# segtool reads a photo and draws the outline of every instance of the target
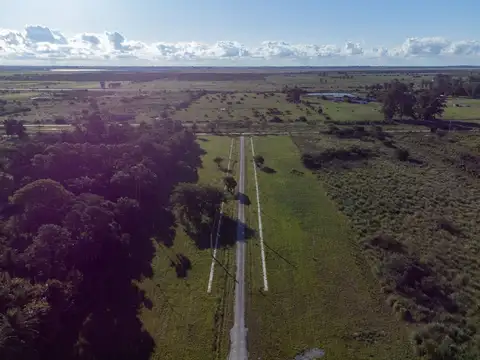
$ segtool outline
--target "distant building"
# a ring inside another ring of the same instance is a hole
[[[112,82],[114,83],[109,83],[108,86],[109,89],[112,89],[121,87],[122,83],[118,82]]]

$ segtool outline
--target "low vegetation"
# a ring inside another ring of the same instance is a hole
[[[315,170],[317,175],[327,186],[328,192],[351,221],[371,267],[379,280],[387,302],[399,319],[416,325],[412,337],[412,343],[417,354],[428,359],[472,359],[478,357],[476,304],[478,300],[476,279],[480,272],[477,262],[477,247],[476,235],[480,231],[478,214],[475,210],[480,193],[478,182],[479,139],[472,135],[451,134],[444,136],[432,133],[398,135],[392,136],[387,144],[377,138],[373,143],[363,137],[357,140],[374,148],[373,155],[360,161],[348,143],[351,139],[340,139],[333,134],[325,134],[318,137],[295,137],[295,142],[304,153],[304,163]],[[335,150],[324,151],[325,143],[336,143]],[[335,156],[336,162],[331,161],[332,154],[341,156]],[[330,166],[316,166],[323,165],[328,160]]]

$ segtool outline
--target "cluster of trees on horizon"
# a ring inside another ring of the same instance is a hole
[[[412,83],[407,83],[396,80],[382,84],[376,84],[365,87],[369,91],[367,96],[376,99],[382,103],[382,111],[386,120],[390,120],[397,116],[401,118],[405,117],[416,120],[434,120],[443,114],[448,96],[459,97],[470,97],[474,98],[480,95],[480,78],[476,78],[471,75],[468,79],[442,74],[436,74],[432,81],[422,80],[419,87]]]

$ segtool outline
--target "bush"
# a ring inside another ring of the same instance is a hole
[[[306,153],[302,154],[302,161],[305,167],[312,169],[319,169],[331,162],[335,160],[344,161],[352,161],[364,159],[371,157],[373,154],[371,150],[365,148],[361,148],[357,146],[350,146],[350,147],[334,149],[329,148],[323,151],[311,153]]]
[[[255,164],[259,167],[263,165],[264,163],[264,157],[260,155],[255,155],[254,160]]]
[[[381,142],[387,147],[391,148],[395,148],[394,142],[392,140],[388,139]]]
[[[408,160],[410,155],[408,150],[404,149],[397,149],[395,153],[398,160],[402,161],[406,161]]]
[[[460,228],[455,225],[452,221],[445,218],[440,218],[438,221],[438,229],[441,229],[448,232],[453,235],[457,235],[461,234],[461,232]]]
[[[65,124],[67,123],[66,119],[62,116],[58,116],[54,118],[54,123],[57,124]]]
[[[370,238],[367,242],[371,247],[379,248],[391,252],[404,252],[404,245],[390,235],[382,233],[379,233]]]
[[[275,123],[279,123],[283,122],[283,119],[279,118],[281,117],[275,116],[268,121]]]
[[[439,137],[443,137],[447,135],[448,132],[447,131],[442,129],[438,129],[436,132],[436,133]]]
[[[470,338],[467,334],[456,326],[449,326],[449,327],[439,323],[433,323],[425,326],[421,329],[413,333],[412,338],[412,342],[418,356],[422,356],[430,360],[450,360],[461,359],[462,353],[458,345],[461,345]]]

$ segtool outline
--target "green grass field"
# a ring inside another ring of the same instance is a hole
[[[313,119],[321,119],[320,115],[313,112],[309,117],[306,113],[307,107],[302,104],[297,105],[292,103],[286,102],[284,94],[280,93],[263,94],[249,93],[219,94],[209,94],[192,103],[190,107],[184,111],[177,112],[175,118],[180,120],[195,121],[201,121],[221,119],[222,120],[240,120],[249,119],[253,121],[259,121],[262,115],[266,117],[267,120],[276,116],[280,117],[285,121],[293,121],[301,116],[306,116]],[[267,109],[277,109],[279,113],[269,113]]]
[[[226,359],[229,346],[229,333],[233,319],[232,309],[233,305],[233,280],[220,266],[216,266],[214,280],[211,294],[206,293],[211,263],[211,249],[199,250],[188,236],[178,228],[174,244],[170,249],[160,244],[157,248],[157,253],[152,263],[154,274],[152,278],[144,281],[142,286],[153,305],[150,310],[145,308],[141,316],[145,327],[155,340],[157,347],[152,359],[199,359]],[[203,158],[203,167],[199,172],[199,182],[223,187],[223,174],[212,160],[218,155],[228,160],[231,139],[226,137],[203,137],[208,141],[199,141],[207,153]],[[177,277],[175,269],[169,265],[178,253],[190,258],[192,267],[185,279]],[[217,257],[230,272],[233,268],[233,248],[219,249]],[[234,201],[225,206],[225,215],[234,216]],[[238,148],[235,148],[231,160],[238,158]]]
[[[160,90],[173,91],[187,91],[196,90],[219,91],[236,91],[240,92],[251,91],[257,91],[261,92],[268,91],[278,91],[282,88],[274,84],[263,81],[186,81],[164,80],[156,80],[151,82],[141,83],[132,83],[124,87],[136,90],[140,89],[143,91],[156,91]]]
[[[447,107],[443,115],[443,119],[448,120],[480,120],[480,99],[455,98],[447,100]],[[456,108],[455,104],[460,105]]]
[[[8,89],[16,88],[20,89],[37,88],[65,89],[66,88],[70,89],[71,88],[81,89],[90,88],[100,88],[99,82],[85,81],[86,82],[64,81],[18,81],[0,80],[0,88],[10,88]]]
[[[366,104],[355,104],[344,102],[335,102],[327,100],[323,100],[318,97],[312,97],[307,98],[316,107],[321,106],[323,109],[324,116],[329,116],[331,120],[340,122],[363,121],[383,121],[385,116],[380,112],[381,104],[379,103],[373,102]]]
[[[304,103],[296,104],[287,102],[283,93],[262,94],[250,93],[236,93],[232,94],[209,94],[192,103],[189,108],[176,113],[174,117],[179,120],[192,121],[233,120],[243,120],[260,121],[263,117],[268,121],[276,115],[285,122],[293,122],[303,116],[309,121],[321,123],[325,120],[348,122],[362,120],[379,121],[383,120],[383,115],[378,111],[380,105],[376,103],[365,104],[354,104],[324,100],[317,97],[303,97],[303,101],[309,101],[314,107],[309,109]],[[324,114],[319,114],[318,109],[321,105]],[[268,109],[275,109],[273,112]]]
[[[302,170],[298,150],[288,137],[255,138],[255,153],[265,156],[265,165],[274,169],[276,173],[259,172],[259,178],[269,286],[267,294],[260,291],[262,286],[260,252],[257,237],[249,241],[248,269],[249,273],[248,282],[249,293],[247,322],[250,357],[254,359],[293,359],[296,354],[306,349],[317,347],[326,350],[325,359],[412,359],[410,347],[403,325],[394,318],[382,298],[376,282],[359,254],[359,250],[353,243],[349,224],[326,194],[321,184],[314,175],[307,173],[303,176],[291,174],[291,169]],[[247,210],[247,221],[252,228],[257,229],[257,216],[252,169],[249,161],[247,191],[252,203]],[[251,162],[250,142],[248,153]]]
[[[15,93],[10,93],[0,94],[0,98],[4,100],[10,101],[14,101],[19,100],[19,101],[28,100],[33,97],[40,96],[41,96],[41,92],[19,92]]]

